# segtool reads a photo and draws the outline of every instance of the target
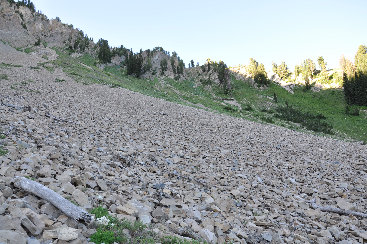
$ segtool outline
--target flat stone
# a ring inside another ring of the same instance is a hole
[[[119,214],[134,215],[138,213],[138,211],[135,207],[128,203],[129,204],[126,204],[122,206],[120,205],[116,207],[116,212]]]
[[[108,189],[108,187],[105,181],[101,179],[100,179],[96,180],[96,181],[98,185],[101,189],[103,191],[107,191]]]
[[[207,229],[201,229],[199,232],[200,236],[205,240],[210,243],[217,243],[217,238],[215,234]]]
[[[55,230],[44,230],[43,232],[42,239],[46,240],[50,240],[58,238],[58,234],[57,230],[53,229]]]
[[[41,242],[35,238],[29,237],[27,239],[27,244],[40,244]]]
[[[88,197],[86,194],[78,189],[76,189],[72,194],[72,195],[74,199],[80,206],[86,208],[84,207],[89,207],[90,205]]]
[[[72,228],[65,226],[64,226],[57,229],[57,238],[60,240],[66,241],[70,241],[74,240],[78,238],[79,230],[77,229]]]
[[[0,230],[0,243],[7,243],[22,244],[26,244],[27,238],[28,237],[24,234],[19,233],[14,231],[8,230]]]
[[[73,193],[76,189],[74,185],[73,185],[69,182],[63,184],[62,189],[65,193],[73,194]]]
[[[271,233],[266,231],[267,232],[263,232],[261,235],[263,239],[269,242],[271,242],[273,238]]]

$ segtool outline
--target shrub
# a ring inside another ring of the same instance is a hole
[[[325,121],[326,119],[325,115],[319,114],[313,114],[306,112],[304,112],[290,106],[278,106],[280,107],[276,108],[276,113],[277,111],[276,117],[284,120],[294,122],[294,123],[298,123],[305,127],[306,129],[311,130],[317,132],[322,132],[328,134],[332,134],[332,125]]]
[[[160,62],[161,74],[162,76],[165,72],[166,70],[167,72],[168,64],[167,59],[162,59]]]
[[[107,244],[114,244],[112,243],[117,242],[121,241],[122,238],[120,237],[116,237],[114,232],[106,230],[98,229],[97,232],[96,232],[90,236],[90,241],[95,243],[98,244],[104,243]]]
[[[345,113],[348,115],[355,116],[359,116],[360,114],[359,108],[355,106],[346,105],[345,109]]]
[[[40,46],[41,42],[41,40],[39,36],[38,38],[34,45],[36,46]]]
[[[254,80],[258,85],[267,85],[269,84],[269,80],[267,78],[264,73],[257,73],[256,75],[255,73]]]

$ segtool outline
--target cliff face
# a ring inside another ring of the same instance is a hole
[[[0,39],[14,47],[27,47],[35,44],[38,39],[49,46],[66,46],[82,34],[79,30],[75,29],[70,25],[64,24],[55,19],[50,20],[43,14],[36,12],[32,12],[28,7],[22,6],[18,6],[15,4],[11,4],[6,0],[0,0]]]

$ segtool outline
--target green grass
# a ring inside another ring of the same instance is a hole
[[[347,114],[343,91],[339,89],[322,90],[319,92],[307,91],[301,86],[295,88],[293,94],[287,91],[278,84],[273,83],[264,89],[257,88],[246,82],[232,79],[233,90],[231,94],[225,94],[220,86],[212,83],[189,80],[183,81],[176,81],[172,79],[167,79],[156,78],[152,80],[140,79],[126,75],[126,71],[118,66],[107,66],[102,70],[96,66],[98,62],[93,56],[86,54],[77,58],[72,58],[67,52],[60,49],[55,49],[59,56],[57,60],[44,64],[60,67],[73,79],[86,85],[94,83],[108,85],[112,88],[120,87],[151,96],[164,99],[173,102],[246,119],[266,123],[270,123],[302,131],[310,130],[314,133],[330,134],[334,137],[357,140],[367,142],[367,125],[365,116],[356,116],[354,112]],[[299,116],[307,119],[307,123],[290,119],[283,115],[281,109],[288,106],[297,111]],[[223,100],[231,97],[241,107],[234,106]],[[357,107],[358,110],[367,109],[367,107]],[[277,103],[274,99],[276,93]],[[323,130],[317,127],[322,126]]]
[[[106,243],[104,244],[121,243],[151,243],[178,244],[189,244],[204,243],[197,241],[190,241],[171,236],[159,237],[147,226],[138,221],[132,222],[124,219],[120,220],[109,215],[108,210],[101,207],[96,207],[90,213],[95,215],[96,222],[97,226],[96,232],[90,236],[90,241],[91,241],[97,244]],[[98,222],[99,220],[104,218],[106,222],[103,224]],[[130,233],[126,236],[126,232]]]

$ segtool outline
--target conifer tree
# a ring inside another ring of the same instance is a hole
[[[97,45],[99,48],[98,52],[98,56],[99,60],[103,63],[110,63],[111,61],[111,57],[112,57],[110,48],[108,44],[108,41],[101,38],[97,43]]]

